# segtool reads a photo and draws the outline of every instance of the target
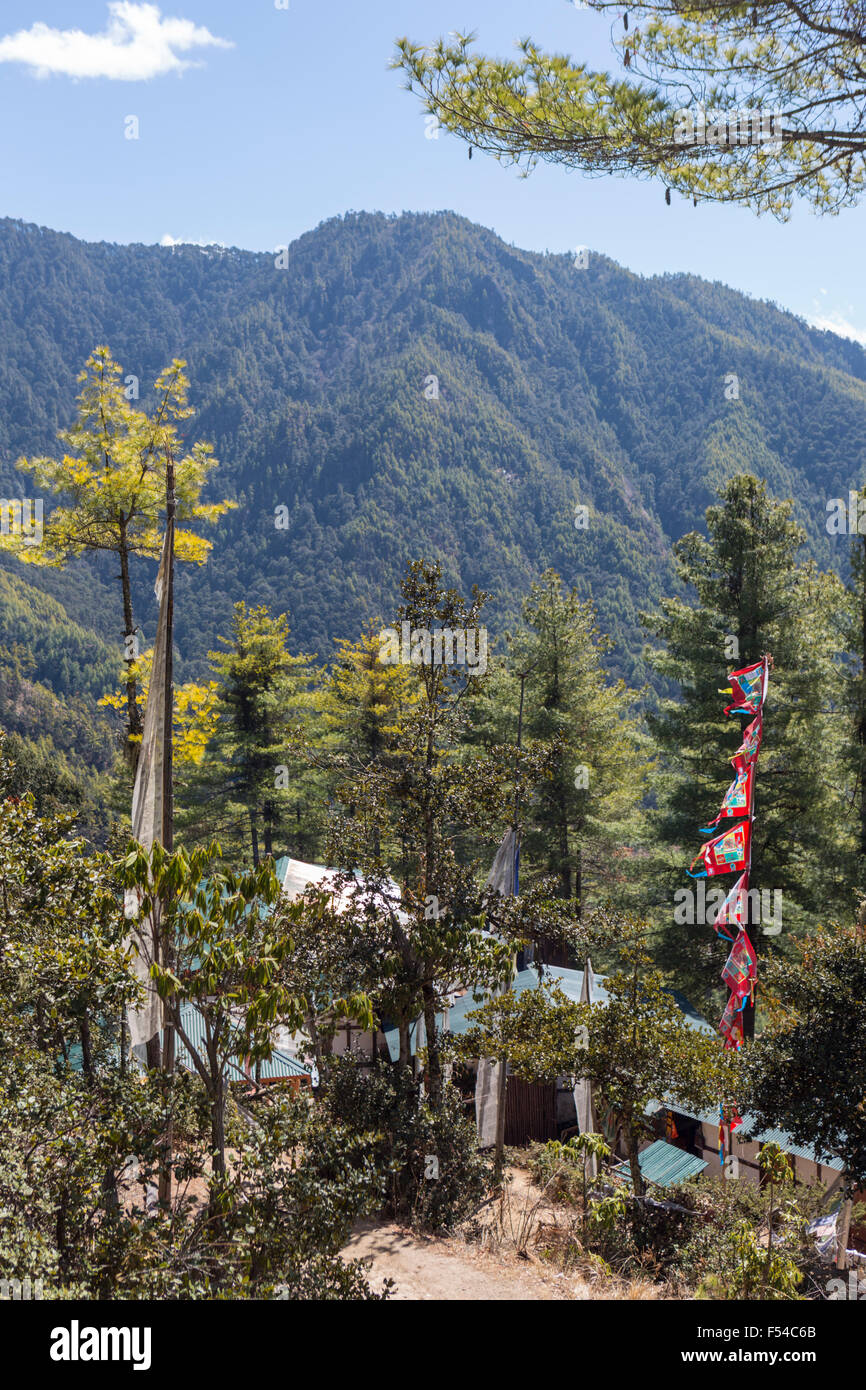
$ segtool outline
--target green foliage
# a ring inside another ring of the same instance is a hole
[[[225,1056],[238,1046],[254,1057],[268,1051],[275,1014],[292,1021],[294,1005],[275,970],[285,941],[259,909],[275,888],[270,865],[247,877],[220,875],[208,854],[135,856],[125,865],[124,880],[147,892],[174,893],[171,921],[179,949],[154,971],[176,1024],[176,1001],[194,998],[207,1019],[206,1046],[193,1052],[198,1076],[136,1070],[120,1051],[120,1015],[140,992],[130,970],[120,880],[104,855],[88,856],[81,842],[69,839],[69,818],[38,818],[31,798],[7,796],[9,767],[0,760],[0,1166],[0,1277],[41,1280],[46,1298],[370,1298],[363,1270],[339,1257],[354,1222],[382,1201],[383,1171],[375,1159],[373,1138],[317,1115],[307,1102],[269,1091],[243,1123],[225,1091]],[[147,1196],[164,1168],[166,1133],[172,1134],[174,1190],[160,1207]],[[226,1173],[214,1119],[228,1108],[234,1161]],[[195,1185],[209,1189],[207,1209]]]
[[[558,1076],[571,1073],[575,1068],[577,1046],[576,1032],[580,1019],[579,1006],[568,999],[559,986],[540,983],[537,988],[524,990],[517,994],[510,990],[492,998],[480,1008],[470,1011],[467,1018],[473,1022],[466,1031],[449,1039],[449,1052],[467,1059],[484,1058],[509,1061],[511,1073],[530,1083],[553,1082]]]
[[[621,1188],[606,1196],[597,1189],[603,1178],[602,1164],[611,1155],[611,1150],[601,1134],[586,1132],[574,1136],[564,1143],[553,1139],[542,1145],[531,1145],[530,1170],[535,1184],[542,1188],[546,1197],[582,1207],[583,1217],[583,1237],[586,1244],[591,1227],[606,1228],[626,1215],[625,1193]],[[595,1177],[590,1176],[594,1165]]]
[[[754,1229],[745,1222],[739,1222],[731,1234],[731,1260],[726,1282],[708,1280],[700,1292],[713,1292],[713,1296],[735,1299],[789,1299],[797,1297],[797,1289],[803,1278],[794,1261],[784,1253],[773,1249],[763,1250]]]
[[[522,40],[516,60],[495,60],[472,51],[473,35],[452,34],[449,39],[422,46],[399,39],[394,65],[406,73],[408,90],[416,92],[447,129],[505,162],[522,164],[528,173],[540,159],[585,170],[658,177],[694,199],[741,203],[785,218],[797,194],[822,211],[833,212],[858,200],[865,180],[861,81],[862,15],[858,5],[686,4],[670,3],[631,5],[613,39],[622,54],[625,77],[596,72],[562,54],[548,54],[530,39]],[[774,112],[776,125],[764,136],[738,132],[738,117],[743,109],[758,122]],[[700,108],[706,114],[706,142],[693,136]],[[594,10],[619,9],[613,0],[587,0]],[[691,95],[685,118],[678,104]]]
[[[253,867],[258,867],[260,855],[259,830],[263,831],[263,850],[266,855],[274,854],[274,837],[281,832],[291,800],[309,792],[296,756],[289,756],[290,735],[297,721],[315,707],[309,654],[291,655],[287,647],[289,632],[286,614],[273,619],[264,606],[250,608],[242,601],[234,606],[230,636],[219,638],[226,650],[209,653],[215,688],[215,730],[206,742],[202,761],[186,769],[181,795],[186,807],[180,823],[185,838],[192,841],[210,833],[238,852],[249,835]]]
[[[484,896],[478,885],[477,865],[464,863],[458,849],[467,829],[476,833],[506,824],[509,796],[501,761],[494,753],[467,761],[457,755],[466,730],[465,697],[486,679],[483,668],[428,660],[412,662],[417,698],[407,706],[390,756],[376,759],[360,769],[350,767],[337,785],[330,838],[330,860],[364,876],[365,888],[356,909],[381,918],[389,940],[381,958],[380,1010],[400,1029],[400,1066],[409,1066],[409,1027],[423,1010],[431,1103],[438,1105],[442,1075],[435,1018],[453,988],[491,987],[510,971],[511,954],[503,944],[482,932]],[[477,633],[484,596],[474,592],[469,602],[443,584],[440,566],[419,561],[408,567],[397,617],[411,629],[429,634],[439,629]],[[389,846],[399,846],[400,858],[383,864]]]
[[[305,999],[293,992],[279,970],[292,945],[280,918],[271,910],[282,892],[270,858],[255,870],[240,874],[218,868],[219,846],[169,853],[157,842],[149,852],[135,843],[124,863],[123,886],[138,895],[140,923],[161,919],[159,941],[154,947],[152,928],[140,927],[143,957],[164,1007],[165,1017],[183,1043],[203,1083],[209,1102],[215,1181],[211,1192],[212,1206],[217,1202],[226,1171],[225,1117],[230,1063],[238,1056],[258,1060],[271,1056],[274,1028],[279,1022],[293,1030],[301,1026],[307,1010]],[[196,1044],[185,1025],[183,1004],[194,1003],[204,1024],[204,1042]]]
[[[335,637],[350,638],[398,602],[401,573],[413,554],[441,558],[447,582],[466,592],[474,581],[495,596],[487,614],[492,635],[517,619],[529,585],[551,566],[597,606],[599,626],[615,640],[610,670],[639,688],[645,679],[638,611],[671,589],[670,543],[700,523],[714,483],[742,469],[764,477],[777,495],[794,497],[815,559],[844,566],[844,544],[826,535],[824,503],[864,478],[866,354],[860,346],[726,288],[685,275],[640,279],[598,254],[579,272],[569,256],[526,253],[452,213],[400,216],[354,214],[328,221],[293,245],[291,273],[275,272],[272,256],[234,250],[106,246],[11,221],[0,222],[0,330],[4,346],[0,393],[0,457],[50,453],[58,430],[69,424],[79,367],[103,335],[142,384],[142,407],[154,404],[144,391],[176,349],[179,311],[201,438],[211,439],[220,460],[219,491],[240,505],[215,526],[210,564],[178,575],[176,616],[177,678],[201,677],[238,600],[290,614],[294,641],[328,660]],[[59,600],[73,619],[115,642],[114,569],[80,563],[65,574],[28,567],[26,579]],[[131,560],[134,606],[147,638],[155,624],[152,564]],[[19,494],[23,477],[10,470],[2,477],[5,497]],[[725,375],[738,372],[741,399],[725,400]],[[439,377],[439,401],[424,399],[424,381],[431,372]],[[576,501],[589,507],[589,528],[574,529]],[[275,528],[276,506],[288,508],[287,529]],[[35,319],[45,326],[36,342],[28,328]]]
[[[698,1112],[735,1092],[737,1055],[723,1050],[720,1037],[690,1027],[666,986],[660,972],[650,969],[651,959],[639,936],[639,923],[635,923],[635,941],[621,951],[621,966],[606,978],[605,987],[610,998],[606,1004],[583,1004],[578,1007],[579,1022],[586,1028],[585,1043],[577,1055],[574,1072],[589,1079],[613,1112],[628,1153],[634,1192],[640,1196],[644,1186],[637,1159],[639,1142],[647,1133],[645,1114],[651,1101],[665,1098]]]
[[[418,1098],[418,1085],[403,1069],[377,1066],[368,1074],[350,1057],[335,1062],[326,1100],[329,1114],[339,1123],[351,1127],[354,1132],[376,1133],[375,1156],[388,1173],[385,1206],[389,1218],[432,1231],[446,1231],[475,1210],[486,1192],[489,1176],[487,1164],[478,1153],[474,1117],[466,1115],[460,1093],[447,1084],[435,1109]]]
[[[718,990],[719,953],[710,927],[677,914],[675,891],[685,883],[685,867],[700,846],[697,817],[715,815],[731,775],[726,765],[740,743],[743,721],[723,714],[725,675],[770,653],[773,658],[758,779],[750,887],[782,893],[783,933],[779,939],[753,933],[762,952],[783,944],[817,912],[847,906],[846,879],[851,873],[851,833],[846,804],[850,789],[840,757],[847,729],[840,715],[842,697],[839,628],[845,601],[840,583],[799,558],[805,532],[793,521],[791,503],[775,501],[759,479],[742,474],[721,487],[718,502],[707,510],[707,536],[691,533],[675,546],[678,571],[688,595],[664,600],[658,613],[646,618],[647,627],[665,643],[649,655],[655,670],[677,687],[677,698],[664,699],[650,719],[650,729],[662,753],[657,779],[655,892],[663,934],[659,962],[676,970],[685,990],[701,1005]]]
[[[222,1192],[223,1219],[219,1239],[208,1252],[214,1285],[233,1297],[277,1297],[288,1300],[367,1299],[372,1297],[360,1263],[343,1261],[339,1254],[357,1220],[378,1210],[385,1184],[384,1165],[378,1163],[374,1137],[335,1122],[331,1116],[310,1109],[304,1101],[287,1098],[259,1110],[256,1129],[251,1132]]]
[[[861,929],[824,929],[800,945],[794,959],[774,961],[767,972],[767,988],[774,1003],[768,1025],[747,1055],[745,1077],[749,1106],[757,1127],[768,1124],[783,1126],[797,1143],[813,1146],[820,1158],[841,1157],[850,1187],[855,1190],[866,1181],[866,1028],[866,943]]]
[[[699,1180],[680,1187],[665,1189],[665,1197],[695,1213],[679,1222],[674,1213],[677,1233],[667,1269],[673,1282],[703,1299],[729,1299],[742,1295],[744,1277],[751,1276],[753,1293],[763,1271],[754,1261],[767,1254],[767,1191],[748,1181],[733,1181],[704,1173]],[[780,1261],[776,1273],[792,1276],[791,1292],[823,1297],[827,1274],[807,1225],[821,1213],[826,1202],[822,1185],[796,1186],[778,1213],[774,1252]],[[802,1282],[794,1280],[788,1260],[802,1276]],[[769,1296],[779,1297],[779,1290]]]
[[[625,875],[619,859],[624,836],[637,833],[634,818],[641,803],[649,765],[634,706],[637,696],[620,681],[611,683],[603,664],[613,644],[598,629],[594,605],[563,585],[560,576],[550,569],[531,588],[523,606],[521,625],[509,638],[508,658],[498,662],[474,713],[482,743],[514,740],[520,717],[520,675],[525,673],[522,736],[527,748],[543,758],[544,777],[538,777],[537,764],[516,773],[515,800],[522,812],[522,878],[530,883],[542,873],[557,881],[557,895],[577,900],[578,910],[619,888]]]
[[[78,414],[75,424],[58,435],[68,452],[59,460],[47,457],[21,458],[16,466],[30,474],[42,493],[66,498],[45,521],[43,539],[36,545],[14,533],[3,536],[3,545],[28,564],[61,566],[74,556],[101,551],[119,555],[123,567],[131,554],[160,558],[165,501],[166,457],[174,458],[178,521],[216,521],[228,508],[227,504],[201,504],[200,494],[210,470],[216,465],[211,446],[199,441],[185,454],[179,435],[180,424],[194,413],[187,400],[188,384],[182,359],[174,359],[153,384],[156,402],[153,412],[134,408],[121,381],[123,369],[105,346],[95,347],[79,376]],[[176,528],[176,558],[203,564],[211,545],[181,524]]]

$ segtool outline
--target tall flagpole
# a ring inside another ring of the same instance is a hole
[[[747,907],[746,918],[747,934],[757,956],[758,948],[757,944],[758,932],[752,929],[758,927],[760,919],[760,908],[756,914],[753,910],[754,901],[749,890],[751,886],[758,759],[756,754],[751,780],[751,803],[749,821],[749,856],[745,882]],[[742,1016],[743,1040],[754,1038],[757,1001],[757,981],[754,981],[751,999],[745,1003]],[[768,654],[763,655],[763,684],[760,711],[763,722],[764,700],[768,678]]]
[[[507,1058],[499,1062],[497,1085],[496,1133],[494,1149],[494,1179],[499,1182],[502,1176],[507,1098]],[[515,778],[515,792],[512,827],[514,836],[514,854],[511,881],[511,895],[516,896],[518,892],[520,785],[519,757]],[[520,694],[516,750],[519,756],[522,745],[522,735],[525,682],[533,667],[529,667],[526,671],[519,673],[520,685]],[[503,992],[507,992],[512,987],[509,979]]]
[[[167,549],[166,588],[167,622],[165,659],[162,788],[162,844],[167,854],[173,850],[173,709],[173,597],[175,546],[174,534],[176,505],[174,460],[170,444],[166,449],[166,531]],[[172,1184],[171,1164],[173,1155],[173,1123],[169,1109],[159,1180],[159,1201],[166,1206],[170,1205]],[[172,939],[169,897],[167,891],[161,902],[161,959],[164,968],[171,969],[174,963],[174,943]],[[166,1010],[163,1031],[162,1069],[167,1076],[173,1075],[175,1067],[175,1031],[170,1015]]]

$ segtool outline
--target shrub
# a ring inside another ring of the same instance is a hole
[[[478,1154],[475,1124],[465,1113],[460,1093],[451,1085],[444,1086],[440,1105],[435,1109],[419,1098],[417,1084],[409,1075],[382,1063],[364,1070],[349,1057],[336,1061],[325,1102],[333,1120],[359,1132],[375,1133],[374,1150],[387,1176],[387,1194],[383,1210],[395,1220],[429,1231],[447,1230],[476,1210],[488,1188],[488,1163]]]

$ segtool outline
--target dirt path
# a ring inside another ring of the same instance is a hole
[[[355,1233],[343,1253],[346,1258],[368,1260],[370,1285],[378,1291],[387,1277],[393,1279],[396,1286],[391,1295],[394,1300],[498,1301],[503,1300],[551,1300],[580,1297],[573,1289],[573,1281],[541,1271],[537,1265],[515,1258],[494,1258],[457,1241],[418,1237],[395,1225],[365,1225]],[[587,1288],[582,1297],[591,1296]]]
[[[376,1291],[381,1291],[385,1279],[393,1280],[392,1299],[406,1301],[523,1301],[654,1300],[665,1295],[649,1281],[587,1276],[586,1271],[558,1272],[555,1263],[540,1260],[532,1250],[539,1236],[545,1245],[553,1244],[562,1218],[569,1218],[534,1187],[526,1170],[510,1168],[507,1200],[498,1210],[489,1206],[480,1215],[481,1229],[493,1240],[468,1242],[458,1233],[448,1238],[423,1236],[389,1222],[361,1222],[342,1253],[345,1258],[362,1260],[367,1265],[369,1282]],[[525,1221],[527,1212],[534,1237],[527,1240]],[[524,1259],[516,1254],[518,1246],[529,1252]]]

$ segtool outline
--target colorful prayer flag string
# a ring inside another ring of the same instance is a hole
[[[725,708],[725,714],[739,713],[754,716],[743,732],[742,742],[731,760],[736,775],[724,796],[718,815],[701,828],[703,834],[712,834],[722,822],[732,822],[703,845],[687,871],[691,878],[705,878],[735,872],[740,875],[725,899],[713,922],[717,935],[732,946],[721,973],[729,991],[729,998],[719,1026],[727,1047],[739,1049],[744,1037],[743,1014],[746,1004],[754,1005],[758,956],[745,928],[748,920],[749,882],[751,870],[756,768],[763,737],[763,709],[767,693],[771,659],[765,655],[761,660],[728,674],[729,686],[719,692],[734,697]],[[720,1155],[724,1151],[723,1112],[720,1106]]]

